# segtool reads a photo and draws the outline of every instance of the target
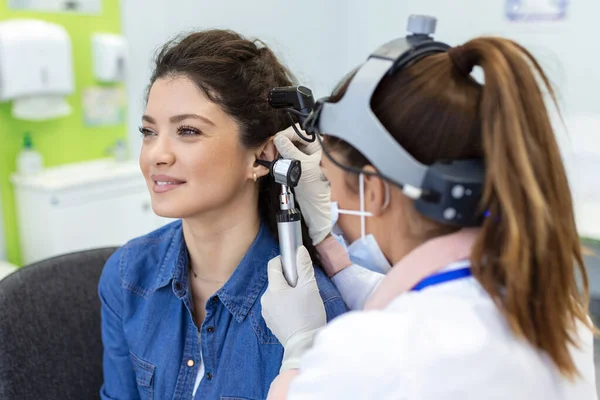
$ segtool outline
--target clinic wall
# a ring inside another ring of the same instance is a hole
[[[103,0],[101,15],[89,15],[46,13],[15,11],[8,9],[7,1],[0,1],[0,20],[12,18],[34,18],[59,24],[67,30],[72,42],[75,79],[75,92],[66,98],[73,110],[71,116],[42,122],[19,121],[11,117],[11,103],[0,103],[0,190],[2,198],[4,223],[4,232],[8,261],[20,265],[21,260],[13,190],[9,178],[16,168],[16,157],[22,146],[24,132],[31,131],[35,147],[42,155],[46,166],[54,166],[67,163],[106,157],[106,150],[119,139],[126,137],[126,124],[109,127],[88,127],[84,125],[82,106],[82,90],[99,84],[93,79],[91,52],[91,35],[95,33],[121,33],[120,6],[118,0]]]
[[[405,33],[406,20],[410,14],[426,14],[436,16],[438,20],[436,37],[452,45],[458,45],[480,35],[498,35],[514,39],[523,44],[537,56],[558,89],[563,111],[568,115],[579,115],[600,114],[600,103],[597,99],[597,94],[600,87],[600,74],[595,67],[600,60],[600,55],[592,51],[588,40],[590,29],[597,24],[597,16],[600,11],[600,3],[596,0],[581,0],[569,2],[568,15],[564,21],[554,22],[510,22],[505,17],[505,1],[457,0],[451,2],[444,0],[406,0],[399,2],[388,0],[368,3],[358,0],[349,0],[348,7],[349,16],[347,20],[347,43],[352,46],[346,51],[348,67],[362,61],[379,44]]]
[[[202,2],[195,0],[153,0],[149,3],[145,0],[130,0],[121,2],[123,33],[131,45],[128,87],[129,112],[128,129],[132,154],[137,155],[141,145],[141,139],[137,130],[145,107],[144,95],[149,81],[152,58],[157,48],[175,35],[195,30],[214,28],[225,28],[237,31],[250,38],[261,38],[293,72],[300,82],[312,89],[316,97],[328,94],[339,77],[343,75],[345,65],[339,62],[345,51],[343,44],[345,32],[339,28],[346,19],[347,10],[344,0],[305,0],[301,2],[274,0],[258,0],[251,2],[235,0],[223,0],[216,2]],[[147,29],[150,20],[152,29]]]

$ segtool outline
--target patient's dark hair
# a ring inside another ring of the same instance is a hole
[[[238,123],[241,143],[248,148],[255,148],[265,143],[268,139],[291,125],[285,114],[270,107],[267,100],[269,91],[274,87],[294,85],[295,80],[290,72],[264,43],[258,40],[248,40],[238,33],[227,30],[213,29],[192,33],[182,38],[173,39],[162,47],[156,56],[154,69],[150,83],[150,87],[157,79],[175,76],[184,76],[189,79],[213,101]],[[280,186],[269,176],[264,176],[259,183],[259,202],[258,206],[261,219],[267,223],[272,234],[277,237],[276,213],[279,208],[279,200]],[[303,220],[302,225],[304,243],[315,262],[319,259],[308,235],[307,228]]]

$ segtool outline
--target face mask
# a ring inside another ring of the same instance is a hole
[[[359,183],[360,203],[361,211],[347,210],[339,209],[337,202],[331,202],[332,231],[331,234],[343,245],[347,252],[350,259],[353,263],[373,271],[385,274],[392,268],[390,264],[381,250],[375,238],[372,234],[365,235],[365,217],[372,216],[372,213],[364,211],[364,177],[361,173],[359,176]],[[339,214],[345,214],[359,216],[361,217],[361,237],[352,243],[348,244],[337,224]],[[386,199],[383,208],[385,209],[389,203],[389,187],[386,185]]]

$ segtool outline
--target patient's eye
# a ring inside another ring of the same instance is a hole
[[[138,129],[140,133],[141,133],[144,138],[150,136],[152,136],[157,135],[154,132],[147,128],[141,127],[141,125]]]
[[[194,127],[188,126],[182,126],[178,128],[178,134],[181,136],[197,136],[201,134],[202,132],[198,129]]]

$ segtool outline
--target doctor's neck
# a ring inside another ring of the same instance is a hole
[[[438,237],[453,233],[456,229],[450,227],[442,226],[429,221],[418,215],[410,201],[404,197],[398,189],[394,188],[391,194],[391,205],[381,217],[388,221],[397,221],[392,224],[387,223],[381,224],[387,228],[386,231],[379,234],[375,234],[383,252],[393,266],[415,249],[428,241]]]
[[[412,251],[425,242],[407,237],[401,234],[395,234],[393,233],[388,236],[389,240],[385,240],[381,245],[383,253],[386,255],[392,266],[396,264]]]

